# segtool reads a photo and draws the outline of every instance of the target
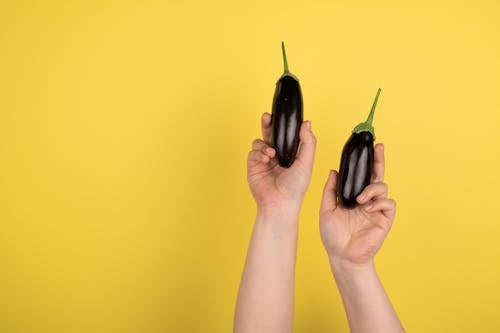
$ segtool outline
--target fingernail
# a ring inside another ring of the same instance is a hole
[[[373,208],[373,204],[368,204],[365,208],[366,211],[371,211]]]
[[[307,121],[306,123],[308,131],[309,130],[310,131],[312,126],[311,125],[311,121]]]
[[[366,194],[362,193],[364,194],[360,194],[357,198],[357,200],[358,202],[363,201],[366,196]]]

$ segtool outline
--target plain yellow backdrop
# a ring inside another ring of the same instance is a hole
[[[280,42],[285,40],[291,71],[299,77],[303,90],[305,118],[311,120],[318,144],[313,176],[301,213],[296,278],[295,332],[348,332],[345,314],[318,234],[318,210],[322,188],[329,169],[338,167],[341,149],[353,126],[366,118],[377,89],[383,88],[374,121],[378,142],[386,143],[386,180],[399,206],[395,223],[376,260],[379,273],[408,332],[500,332],[500,217],[500,3],[495,0],[465,1],[304,1],[167,1],[1,1],[0,9],[0,332],[230,332],[235,301],[256,209],[246,183],[245,162],[252,140],[260,136],[259,119],[262,112],[270,111],[275,82],[282,73]]]

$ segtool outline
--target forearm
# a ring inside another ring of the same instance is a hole
[[[344,263],[334,260],[330,260],[333,273],[339,290],[343,300],[351,332],[356,333],[368,332],[372,333],[381,332],[387,333],[396,332],[405,332],[376,272],[373,262],[369,265],[359,266]]]
[[[298,218],[298,212],[275,213],[271,214],[259,212],[256,219],[242,278],[236,307],[234,329],[236,333],[251,332],[291,332],[293,320],[294,294],[294,280],[297,240]]]

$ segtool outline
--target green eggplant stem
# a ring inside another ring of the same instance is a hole
[[[289,74],[289,70],[288,65],[286,54],[284,42],[282,40],[282,50],[284,65],[284,74]]]
[[[381,91],[380,87],[378,90],[374,101],[370,112],[368,117],[366,121],[366,123],[370,125],[371,127],[373,120],[373,118],[375,110],[378,100]]]
[[[357,125],[353,130],[354,133],[369,132],[373,135],[374,139],[375,137],[374,128],[372,124],[375,110],[381,90],[380,87],[378,90],[369,115],[366,121]]]

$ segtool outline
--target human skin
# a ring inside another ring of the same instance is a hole
[[[310,122],[303,122],[300,132],[300,145],[296,160],[290,168],[283,168],[278,165],[275,156],[276,152],[271,146],[271,114],[262,115],[262,139],[254,140],[247,162],[247,177],[250,189],[257,205],[257,212],[238,295],[234,320],[234,332],[291,332],[293,324],[294,282],[299,212],[311,177],[316,144],[316,140],[311,130]],[[337,172],[332,170],[324,189],[320,212],[320,231],[334,277],[342,297],[349,323],[352,332],[404,332],[403,328],[375,270],[374,257],[391,228],[395,212],[395,202],[387,197],[388,187],[383,181],[385,168],[383,145],[379,144],[375,146],[374,170],[370,185],[357,197],[359,205],[353,209],[346,209],[337,204],[336,186]]]
[[[294,281],[299,213],[311,176],[316,144],[316,140],[311,130],[311,124],[307,121],[302,124],[300,130],[300,143],[295,162],[288,168],[282,168],[277,162],[275,149],[271,147],[271,114],[265,113],[262,117],[262,139],[254,140],[247,162],[247,178],[250,189],[257,205],[257,212],[240,286],[235,312],[234,331],[238,333],[251,332],[291,332],[293,323],[294,293]]]
[[[320,232],[323,244],[327,252],[332,272],[343,300],[351,332],[355,333],[368,332],[404,332],[402,325],[386,293],[375,269],[374,258],[391,228],[395,216],[396,202],[388,197],[388,187],[384,182],[385,165],[383,144],[376,144],[374,157],[375,161],[371,182],[357,198],[358,205],[353,209],[347,209],[338,204],[336,189],[338,174],[336,170],[331,171],[324,188],[320,211]]]

